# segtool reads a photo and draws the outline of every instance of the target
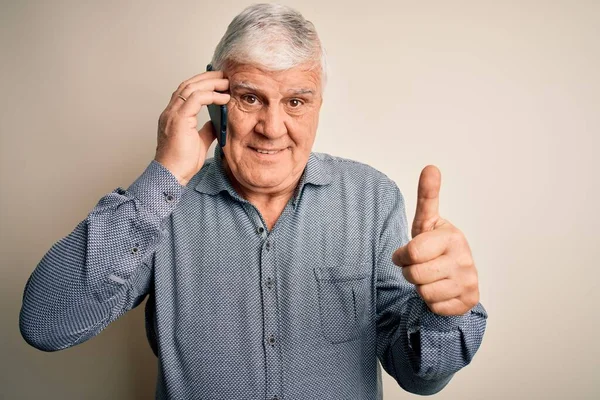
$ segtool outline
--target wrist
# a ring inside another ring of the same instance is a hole
[[[189,181],[189,179],[182,176],[174,170],[176,169],[172,167],[171,167],[169,163],[157,157],[154,160],[159,163],[165,168],[176,178],[180,185],[185,186],[186,186]]]

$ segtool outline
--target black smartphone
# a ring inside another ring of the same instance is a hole
[[[216,133],[218,144],[222,147],[224,147],[226,143],[227,119],[227,109],[226,105],[209,104],[207,107],[208,109],[209,115]],[[212,64],[208,64],[206,70],[213,71]]]

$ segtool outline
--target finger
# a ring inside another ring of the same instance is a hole
[[[464,304],[464,302],[458,297],[456,297],[451,299],[434,303],[428,304],[429,309],[436,314],[444,316],[453,316],[464,315],[470,308]]]
[[[419,179],[417,199],[417,206],[412,228],[412,234],[413,238],[421,233],[425,231],[432,230],[439,216],[439,193],[441,185],[441,173],[437,167],[433,165],[427,165],[422,171]]]
[[[191,83],[182,88],[178,88],[172,95],[171,99],[168,105],[169,108],[179,108],[185,103],[194,92],[199,91],[203,92],[208,91],[227,91],[229,87],[229,80],[225,79],[208,79]],[[179,96],[183,96],[186,100],[183,99]]]
[[[177,111],[183,116],[196,116],[200,111],[203,105],[213,104],[224,105],[228,103],[230,99],[230,95],[228,94],[209,91],[195,91],[190,96]]]
[[[446,252],[452,238],[451,233],[445,228],[436,230],[425,232],[414,238],[405,245],[399,248],[393,253],[392,258],[393,263],[401,267],[416,264],[421,264],[433,260]]]
[[[216,79],[223,79],[224,75],[223,71],[208,71],[196,75],[180,83],[176,90],[172,94],[171,100],[169,102],[168,107],[172,107],[172,105],[185,101],[179,97],[183,90],[189,85],[203,80]],[[183,96],[187,98],[188,96],[182,95]]]
[[[177,91],[179,91],[189,84],[192,83],[207,79],[220,79],[224,77],[224,75],[223,71],[206,71],[208,72],[203,72],[199,74],[195,75],[188,79],[182,82],[179,86]]]
[[[417,285],[416,289],[423,300],[429,304],[446,301],[457,297],[462,293],[462,288],[459,282],[454,279],[445,279],[424,285]]]
[[[229,89],[229,79],[207,79],[188,84],[179,94],[187,98],[195,91],[218,91],[223,92]],[[174,98],[180,99],[176,94]]]
[[[402,272],[407,281],[416,285],[424,285],[438,281],[450,277],[450,275],[452,268],[455,264],[454,260],[449,255],[443,255],[427,262],[403,267]]]

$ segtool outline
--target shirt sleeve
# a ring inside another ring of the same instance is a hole
[[[70,347],[83,342],[94,336],[127,311],[139,305],[147,294],[152,277],[154,253],[162,238],[163,225],[178,203],[186,188],[180,184],[172,173],[157,161],[153,160],[127,190],[119,188],[101,198],[85,219],[78,224],[71,233],[54,244],[43,257],[26,282],[19,319],[20,332],[27,343],[43,351],[54,351]]]
[[[394,182],[390,180],[389,184],[393,189],[383,196],[383,207],[389,211],[382,215],[381,232],[377,247],[376,283],[377,291],[377,349],[378,357],[383,367],[398,383],[405,390],[414,394],[428,395],[437,393],[447,385],[456,372],[471,362],[482,341],[486,325],[487,312],[480,303],[462,316],[442,316],[431,312],[416,290],[415,286],[404,278],[401,269],[392,262],[392,255],[395,250],[409,242],[407,222],[403,195]]]

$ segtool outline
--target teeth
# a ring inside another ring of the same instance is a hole
[[[278,152],[278,150],[270,151],[263,150],[259,149],[256,149],[257,152],[264,154],[274,154]]]

